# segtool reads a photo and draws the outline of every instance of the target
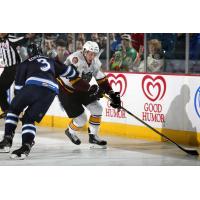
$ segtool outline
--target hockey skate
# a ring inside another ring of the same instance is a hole
[[[66,128],[65,133],[74,144],[79,145],[81,144],[81,142],[77,135],[73,134],[69,132],[69,129],[67,129]]]
[[[10,156],[10,158],[18,160],[22,160],[26,158],[29,154],[31,149],[31,145],[27,143],[26,143],[22,145],[21,148],[18,149],[13,151]]]
[[[104,140],[99,138],[98,136],[93,134],[89,134],[89,138],[90,148],[92,149],[101,148],[102,149],[106,149],[107,147],[107,141]]]
[[[0,142],[0,152],[3,153],[9,153],[12,145],[12,139],[13,141],[12,136],[7,135],[9,136],[4,136],[3,140]]]

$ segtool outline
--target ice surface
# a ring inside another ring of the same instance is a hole
[[[9,158],[9,154],[3,153],[0,154],[0,165],[12,165],[16,166],[20,165],[31,166],[29,165],[46,166],[85,166],[123,166],[121,165],[130,166],[146,166],[151,165],[155,166],[164,165],[200,165],[200,161],[199,158],[195,158],[187,155],[178,149],[173,145],[165,143],[147,141],[132,139],[127,139],[116,137],[108,137],[100,136],[108,140],[108,149],[90,149],[88,142],[88,137],[86,133],[79,135],[82,141],[81,145],[77,146],[71,143],[68,138],[64,134],[64,130],[60,129],[44,128],[38,127],[37,130],[36,143],[29,156],[26,160],[12,160]],[[14,139],[12,150],[13,150],[21,146],[21,138],[20,129],[18,129]],[[0,137],[1,139],[4,131],[0,131]]]

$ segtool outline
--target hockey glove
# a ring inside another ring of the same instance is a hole
[[[117,108],[120,109],[121,108],[121,104],[120,93],[118,92],[111,91],[109,94],[110,100],[111,98],[111,103],[110,104],[113,108]]]
[[[90,97],[95,99],[98,100],[103,97],[104,91],[100,89],[98,85],[93,85],[89,88],[88,92]]]

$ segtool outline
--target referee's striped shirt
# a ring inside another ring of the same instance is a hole
[[[8,34],[8,35],[3,38],[0,38],[0,54],[2,54],[3,61],[6,67],[12,66],[20,63],[21,61],[21,60],[16,48],[18,47],[16,46],[20,46],[25,43],[28,39],[24,37],[16,37]]]

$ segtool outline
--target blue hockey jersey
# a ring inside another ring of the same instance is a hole
[[[15,90],[17,91],[21,89],[25,85],[36,85],[49,88],[58,94],[59,90],[59,88],[56,80],[56,76],[62,76],[67,78],[68,79],[72,80],[77,78],[78,74],[74,67],[70,65],[68,66],[48,57],[38,55],[24,61],[23,63],[17,65],[17,68],[15,80]]]

